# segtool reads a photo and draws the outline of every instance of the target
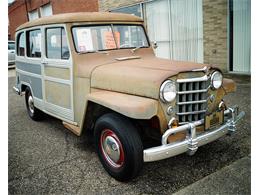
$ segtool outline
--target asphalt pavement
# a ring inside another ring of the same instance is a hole
[[[108,175],[102,167],[95,152],[92,140],[85,135],[78,137],[63,127],[61,121],[52,117],[48,116],[41,122],[32,121],[27,114],[24,99],[24,97],[17,96],[11,89],[15,82],[15,78],[10,72],[9,76],[8,107],[8,158],[8,184],[9,194],[170,194],[180,191],[210,175],[222,170],[239,160],[250,156],[251,116],[251,103],[250,96],[251,90],[250,79],[236,77],[238,88],[236,93],[228,95],[225,99],[228,104],[232,105],[237,104],[240,108],[246,112],[246,116],[238,126],[238,131],[232,136],[226,136],[212,143],[199,148],[197,152],[194,156],[188,156],[184,154],[164,160],[145,164],[140,176],[127,183],[122,183],[115,180]],[[245,179],[250,179],[250,162],[241,164],[248,173]],[[232,174],[228,174],[223,178],[226,184],[233,179]],[[245,187],[250,193],[250,186]],[[236,194],[240,194],[238,188]]]
[[[178,191],[175,195],[187,195],[185,194],[194,195],[225,195],[229,194],[236,195],[234,194],[240,195],[244,195],[251,194],[251,188],[250,190],[251,181],[249,168],[251,164],[251,157],[245,157],[236,161],[230,165],[225,167],[210,175],[209,175],[185,188]]]

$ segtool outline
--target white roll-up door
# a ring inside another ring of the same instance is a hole
[[[146,3],[145,4],[145,8],[147,27],[149,36],[151,41],[156,41],[158,46],[155,52],[158,57],[167,58],[184,61],[203,62],[203,35],[202,0],[156,0]]]
[[[233,0],[233,71],[236,72],[250,73],[250,68],[251,60],[250,56],[251,50],[250,52],[251,42],[251,1],[249,0]]]
[[[170,50],[170,33],[169,28],[170,30],[169,21],[169,7],[168,0],[159,0],[155,1],[152,1],[145,4],[146,16],[146,20],[148,32],[149,37],[152,42],[156,41],[158,46],[158,47],[155,51],[157,57],[166,58],[170,59],[169,58],[171,57]]]
[[[203,13],[202,4],[202,0],[171,0],[171,7],[172,39],[172,58],[176,60],[186,61],[190,61],[203,63],[203,24],[202,11]]]

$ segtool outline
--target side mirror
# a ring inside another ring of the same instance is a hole
[[[155,40],[152,44],[153,49],[157,49],[158,47],[157,42]]]

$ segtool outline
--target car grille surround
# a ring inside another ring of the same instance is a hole
[[[206,111],[207,111],[208,92],[210,88],[210,77],[206,75],[205,75],[201,77],[191,78],[181,79],[177,79],[177,98],[176,102],[177,108],[177,113],[176,113],[180,125],[204,119]]]

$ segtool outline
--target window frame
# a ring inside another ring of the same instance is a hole
[[[89,27],[104,26],[109,26],[111,29],[112,35],[113,33],[113,38],[115,42],[116,43],[115,39],[113,30],[111,24],[93,24],[87,25],[89,24],[84,24],[82,25],[73,25],[71,28],[71,33],[73,42],[74,48],[76,52],[76,53],[80,54],[84,54],[84,52],[79,52],[77,49],[76,43],[75,42],[73,30],[74,28],[83,27]],[[97,50],[100,51],[106,51],[117,50],[117,44],[116,44],[116,48],[111,49]],[[85,53],[95,53],[95,51],[88,51]]]
[[[26,51],[26,55],[24,55],[28,58],[33,59],[41,59],[43,55],[43,51],[42,40],[42,35],[43,33],[41,27],[37,27],[37,28],[28,29],[25,31],[25,35]],[[28,45],[29,41],[29,39],[28,39],[30,34],[28,34],[32,31],[38,31],[36,30],[40,31],[41,35],[41,39],[40,41],[41,45],[40,50],[41,48],[41,55],[40,57],[36,57],[28,56],[28,49],[30,49],[30,45]]]
[[[34,21],[32,20],[39,19],[40,18],[39,11],[37,8],[33,10],[32,10],[27,13],[28,15],[29,22],[30,21]],[[35,18],[31,17],[35,14],[37,13],[37,17]]]
[[[105,23],[103,24],[89,24],[75,25],[71,26],[71,31],[72,39],[74,47],[76,53],[81,54],[86,54],[78,51],[77,48],[75,41],[73,30],[74,28],[81,27],[85,27],[106,26],[106,25],[111,27],[113,33],[113,37],[115,41],[116,45],[116,48],[112,49],[98,50],[99,51],[108,51],[115,50],[128,49],[132,49],[137,47],[126,47],[122,48],[118,47],[118,45],[114,36],[114,27],[112,26],[117,25],[134,26],[141,26],[141,29],[142,27],[144,33],[147,40],[148,47],[140,47],[143,48],[150,48],[151,46],[150,41],[145,28],[143,24],[139,23],[136,24],[132,23],[111,23],[105,24]],[[89,52],[85,52],[88,53],[96,53],[95,51],[91,51]]]
[[[130,7],[139,6],[141,15],[142,16],[137,16],[142,18],[143,20],[144,18],[144,3],[146,2],[139,2],[134,4],[123,6],[122,6],[115,8],[109,10],[109,12],[115,13],[119,13],[132,14],[136,16],[138,15],[136,15],[132,13],[126,12],[121,12],[118,10],[126,9]]]
[[[66,61],[70,59],[71,58],[71,54],[69,45],[68,36],[66,30],[64,26],[48,26],[44,28],[44,44],[45,58],[49,60],[64,60]],[[48,54],[47,51],[48,50],[47,43],[47,30],[49,30],[50,29],[60,29],[61,39],[61,46],[60,50],[61,54],[61,58],[49,58],[47,54]],[[62,47],[63,43],[62,38],[62,29],[63,29],[65,34],[68,48],[69,56],[69,58],[62,58]]]
[[[16,44],[15,42],[16,46],[15,51],[16,52],[16,56],[22,57],[26,57],[26,52],[27,54],[26,47],[27,49],[26,44],[26,32],[25,31],[21,31],[21,33],[20,31],[16,37]],[[19,46],[20,38],[22,35],[23,33],[24,37],[24,55],[18,55],[18,50],[20,47]]]
[[[47,3],[43,5],[40,7],[40,17],[45,17],[53,15],[53,9],[51,4],[49,3]],[[47,6],[49,6],[51,10],[51,14],[50,15],[46,15],[42,14],[44,10]]]

